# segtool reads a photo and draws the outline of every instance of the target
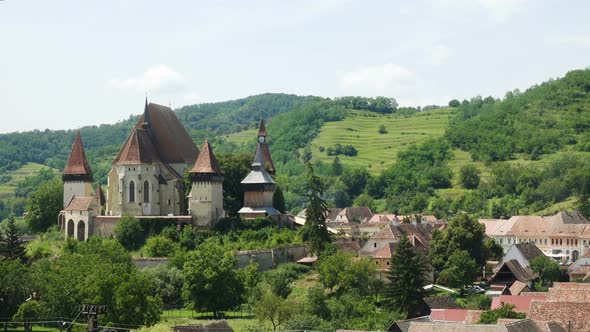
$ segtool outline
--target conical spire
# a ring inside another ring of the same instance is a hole
[[[148,110],[148,104],[147,95],[145,100],[144,115],[144,121],[141,127],[148,128],[151,126],[151,121],[150,116]]]
[[[266,137],[267,135],[266,129],[265,126],[264,120],[262,117],[260,120],[258,136],[260,137],[261,136]]]
[[[201,149],[195,164],[190,173],[213,174],[221,174],[221,170],[216,159],[208,140],[205,141]]]
[[[264,157],[261,150],[260,146],[260,142],[257,146],[255,153],[254,159],[252,164],[250,165],[254,168],[259,167],[263,167],[265,164]]]
[[[73,176],[77,178],[82,178],[85,180],[92,180],[93,173],[87,161],[84,150],[83,145],[81,138],[80,131],[78,131],[75,138],[69,158],[66,166],[63,172],[63,176],[64,180]]]

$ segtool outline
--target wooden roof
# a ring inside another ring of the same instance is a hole
[[[80,134],[79,130],[76,135],[68,161],[65,168],[63,172],[64,175],[83,175],[92,176],[93,174],[91,169],[87,161]]]
[[[265,126],[264,120],[265,119],[261,118],[259,126],[259,129],[258,136],[262,136],[266,137],[267,135],[266,129]]]

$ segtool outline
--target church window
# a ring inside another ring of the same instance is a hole
[[[129,185],[129,202],[135,202],[135,185],[133,181],[131,181]]]
[[[144,182],[143,195],[143,200],[145,203],[149,203],[150,202],[149,197],[149,183],[147,180]]]
[[[170,207],[171,203],[171,201],[169,198],[168,200],[168,204]]]

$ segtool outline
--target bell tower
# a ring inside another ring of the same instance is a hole
[[[212,228],[220,219],[224,217],[223,202],[223,179],[222,172],[215,157],[208,141],[206,140],[201,149],[195,164],[189,174],[191,185],[191,190],[189,196],[189,212],[193,218],[193,224],[201,227]]]
[[[68,161],[68,162],[62,174],[62,179],[64,184],[63,197],[63,207],[66,208],[68,204],[74,196],[79,197],[92,197],[93,193],[92,188],[93,174],[86,158],[79,130],[76,135]]]

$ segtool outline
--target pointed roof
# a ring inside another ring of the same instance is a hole
[[[92,177],[93,174],[91,169],[86,158],[84,149],[79,130],[76,135],[68,161],[66,166],[63,172],[63,175],[84,175]]]
[[[261,149],[259,148],[260,144],[260,142],[257,146],[255,153],[254,159],[252,164],[250,165],[254,168],[260,168],[265,165],[264,158]]]
[[[190,173],[199,173],[220,174],[222,173],[212,149],[208,140],[205,140],[198,157],[196,162]]]
[[[146,98],[146,104],[142,115],[114,161],[113,164],[135,164],[154,161],[158,160],[166,164],[194,164],[199,153],[198,149],[188,133],[176,116],[174,112],[168,107],[152,103],[148,103]]]
[[[152,143],[148,133],[145,129],[138,128],[134,128],[113,163],[117,165],[132,165],[146,163],[152,163],[158,161],[159,157],[157,151]]]
[[[260,120],[258,136],[262,136],[266,137],[267,135],[266,129],[265,126],[264,120],[262,117]]]
[[[258,143],[256,149],[257,154],[259,149],[262,155],[264,163],[267,169],[270,174],[275,174],[276,169],[275,168],[270,152],[268,145],[269,144],[263,143]]]

